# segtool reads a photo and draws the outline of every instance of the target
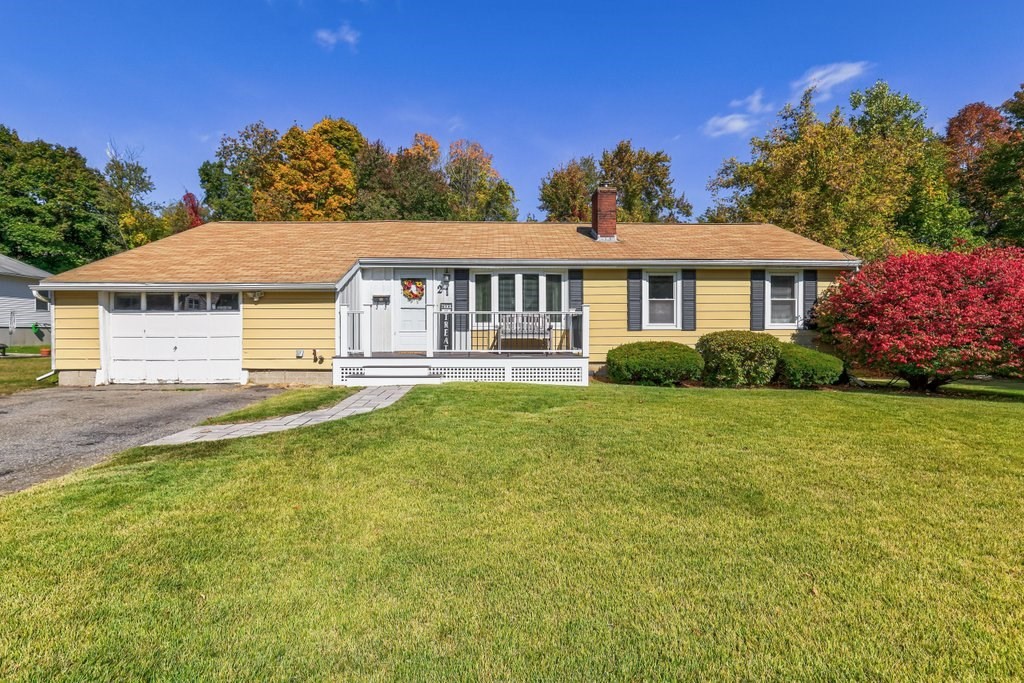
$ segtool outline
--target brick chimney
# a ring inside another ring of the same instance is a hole
[[[592,196],[592,229],[594,237],[599,241],[617,241],[616,232],[617,189],[603,182],[594,192]]]

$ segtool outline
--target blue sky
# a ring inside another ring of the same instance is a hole
[[[40,138],[79,148],[94,166],[103,166],[107,141],[139,150],[156,183],[155,201],[175,199],[187,189],[200,193],[195,168],[212,155],[220,136],[258,119],[282,130],[295,122],[307,126],[325,115],[348,117],[370,138],[381,138],[392,147],[409,143],[415,131],[430,132],[444,144],[461,137],[478,140],[494,155],[496,168],[517,188],[521,218],[536,210],[538,184],[545,173],[573,157],[598,152],[624,138],[671,154],[675,181],[700,211],[709,203],[705,185],[725,157],[747,154],[749,136],[766,131],[779,107],[794,96],[802,83],[816,79],[823,87],[822,109],[845,102],[848,93],[882,78],[927,105],[930,123],[939,128],[961,106],[972,101],[1003,102],[1024,80],[1024,2],[989,1],[971,6],[963,2],[756,3],[664,2],[416,2],[412,0],[285,0],[142,2],[0,2],[0,122],[16,129],[24,139]]]

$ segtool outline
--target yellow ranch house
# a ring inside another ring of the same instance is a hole
[[[64,385],[120,383],[291,383],[359,385],[484,381],[586,384],[591,373],[601,371],[608,349],[637,340],[668,340],[694,344],[701,335],[716,330],[763,330],[786,340],[814,346],[816,334],[804,328],[809,310],[838,274],[860,266],[855,258],[770,224],[617,224],[614,188],[600,186],[593,196],[592,224],[424,222],[402,221],[319,223],[214,222],[46,279],[35,288],[52,297],[53,365]]]

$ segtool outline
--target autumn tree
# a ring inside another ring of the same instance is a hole
[[[519,215],[515,205],[515,194],[511,185],[503,179],[493,166],[493,158],[477,141],[459,140],[451,143],[444,171],[449,189],[449,197],[453,219],[472,221],[515,221]]]
[[[253,207],[256,220],[293,220],[316,221],[344,220],[355,197],[355,177],[351,169],[342,167],[338,157],[338,150],[325,139],[321,130],[315,126],[308,131],[304,131],[298,126],[292,126],[275,145],[275,154],[281,160],[271,166],[266,181],[258,184],[253,193]]]
[[[868,259],[928,247],[947,248],[958,243],[976,241],[966,213],[945,179],[946,151],[939,138],[926,127],[921,106],[903,94],[892,91],[883,81],[864,91],[851,94],[851,112],[847,118],[837,106],[827,119],[819,119],[813,105],[813,90],[806,91],[798,105],[786,105],[780,113],[778,124],[764,137],[751,139],[751,161],[727,160],[709,186],[715,196],[715,206],[704,217],[772,223],[834,247]]]
[[[88,166],[83,156],[75,149],[39,140],[27,142],[20,139],[14,130],[0,125],[0,252],[49,271],[57,273],[108,255],[115,249],[113,218],[107,207],[106,182],[100,172]]]
[[[541,182],[539,208],[547,213],[547,221],[562,222],[586,222],[591,220],[591,197],[601,179],[594,157],[585,156],[579,159],[573,159],[565,165],[549,172]]]
[[[843,276],[818,304],[814,315],[822,332],[848,362],[901,377],[915,390],[934,390],[951,381],[981,373],[994,373],[1021,376],[1024,370],[1024,250],[1017,248],[985,248],[973,251],[924,254],[909,253],[870,263],[857,273]]]
[[[278,147],[279,133],[261,121],[245,126],[235,137],[223,136],[216,152],[216,160],[204,162],[199,169],[200,184],[204,191],[203,203],[211,209],[213,220],[255,220],[254,195],[258,189],[266,189],[270,180],[271,170],[281,161]]]

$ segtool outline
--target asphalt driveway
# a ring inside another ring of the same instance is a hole
[[[194,387],[164,385],[160,386],[112,386],[88,388],[52,388],[24,391],[0,398],[0,496],[102,461],[110,455],[130,447],[140,445],[190,427],[207,418],[235,410],[277,393],[280,389],[254,386],[212,385]]]

